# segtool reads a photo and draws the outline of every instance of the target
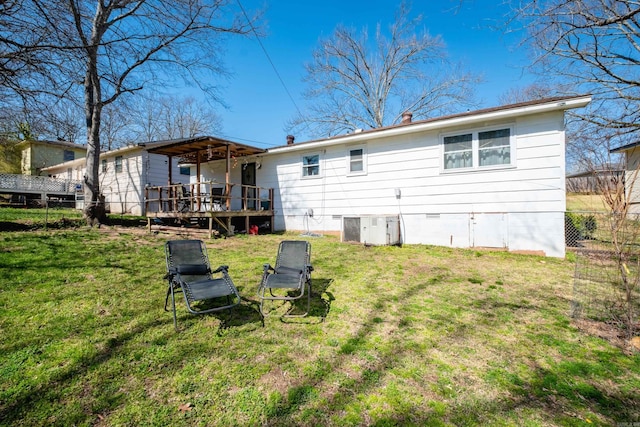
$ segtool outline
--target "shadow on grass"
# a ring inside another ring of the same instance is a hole
[[[264,319],[260,313],[258,303],[252,300],[242,297],[241,303],[228,311],[228,313],[213,313],[214,316],[220,320],[220,325],[217,332],[218,337],[227,333],[231,329],[245,326],[251,324],[256,324],[260,327],[264,327]]]
[[[19,424],[25,412],[42,406],[42,402],[57,402],[63,397],[59,395],[59,390],[62,384],[71,382],[79,377],[83,377],[102,364],[126,351],[127,343],[149,329],[159,327],[165,323],[163,319],[157,318],[145,324],[137,325],[121,335],[106,339],[103,345],[94,353],[79,358],[53,374],[47,383],[43,383],[34,388],[26,388],[18,393],[11,403],[0,402],[0,425],[12,425]],[[88,414],[72,414],[71,410],[62,417],[71,417],[75,419],[63,419],[56,421],[61,425],[67,425],[87,422]],[[123,393],[118,395],[110,397],[109,406],[114,407],[127,398]],[[109,381],[118,382],[123,378],[113,378]],[[170,336],[168,331],[163,339],[167,340]],[[108,388],[105,380],[104,389]]]
[[[239,304],[230,308],[212,312],[199,314],[188,313],[185,308],[182,292],[178,291],[176,294],[176,308],[177,312],[178,328],[177,332],[182,332],[189,326],[184,326],[185,322],[193,318],[214,318],[219,320],[218,336],[225,335],[230,329],[235,328],[243,327],[250,324],[255,324],[259,327],[264,327],[264,320],[259,311],[258,303],[242,296]],[[229,300],[224,297],[203,302],[197,305],[198,309],[204,310],[222,306],[229,304]],[[167,313],[172,313],[171,301],[169,298],[168,309]],[[173,321],[173,317],[168,317],[166,322]]]
[[[605,360],[625,357],[616,351],[602,356],[601,361],[589,366],[569,360],[544,369],[539,366],[533,370],[533,379],[524,380],[511,373],[509,366],[504,369],[505,378],[498,382],[510,392],[497,399],[493,396],[479,396],[475,398],[458,399],[454,390],[448,391],[452,395],[439,395],[440,379],[439,370],[434,370],[433,378],[425,378],[423,384],[434,392],[433,396],[422,399],[403,399],[394,403],[393,398],[388,403],[394,413],[380,414],[372,420],[368,414],[349,414],[350,408],[367,407],[365,401],[358,403],[360,398],[380,386],[385,374],[400,366],[415,350],[402,338],[403,317],[394,322],[395,330],[386,336],[386,346],[380,346],[373,336],[377,326],[384,321],[379,316],[392,302],[382,295],[373,305],[374,309],[350,338],[344,339],[333,357],[321,358],[314,362],[315,368],[307,370],[305,377],[293,384],[267,411],[266,425],[285,426],[298,424],[301,420],[293,415],[304,418],[304,424],[331,424],[337,421],[326,418],[328,413],[350,417],[344,424],[381,426],[402,425],[486,425],[495,417],[504,416],[508,419],[535,410],[543,414],[543,420],[566,425],[599,422],[597,416],[607,417],[604,421],[637,422],[640,418],[640,404],[633,388],[621,393],[611,393],[605,386],[611,375],[597,365]],[[325,384],[331,373],[343,372],[350,364],[353,356],[360,357],[370,351],[376,352],[361,373],[338,384]],[[397,300],[408,301],[428,287],[444,284],[441,278],[435,277],[430,280],[407,288]],[[532,305],[504,304],[506,309],[536,309]],[[460,335],[458,329],[468,327],[464,324],[457,324],[447,335]],[[323,396],[321,406],[308,406],[319,394]],[[594,414],[593,419],[582,419],[576,410]],[[456,323],[454,318],[447,321]],[[327,395],[325,389],[331,390]]]
[[[330,311],[331,303],[336,299],[328,289],[335,280],[323,278],[321,279],[312,279],[311,293],[309,305],[309,311],[306,317],[287,317],[281,316],[280,321],[284,323],[313,324],[323,323]],[[305,313],[307,307],[307,299],[305,297],[288,302],[284,302],[283,305],[291,305],[287,312],[289,314]]]

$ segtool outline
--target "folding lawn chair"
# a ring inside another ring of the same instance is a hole
[[[263,316],[267,316],[270,312],[265,312],[264,305],[265,301],[279,300],[292,302],[301,298],[306,294],[307,300],[307,307],[306,312],[299,314],[290,314],[293,307],[282,317],[303,317],[307,315],[310,307],[311,287],[311,273],[314,269],[310,263],[311,251],[310,242],[302,241],[287,240],[280,242],[275,267],[265,263],[262,280],[258,290],[258,297],[260,301],[260,311]]]
[[[166,277],[169,282],[165,303],[165,311],[169,311],[167,307],[170,295],[172,301],[174,324],[177,330],[175,294],[176,290],[181,289],[189,312],[193,314],[202,314],[219,311],[231,308],[240,303],[241,298],[233,282],[228,273],[228,266],[223,265],[211,271],[205,243],[199,240],[175,240],[166,242],[165,248],[167,271]],[[223,297],[227,300],[222,302]]]

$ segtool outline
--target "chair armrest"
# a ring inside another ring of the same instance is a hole
[[[270,271],[275,272],[274,268],[268,263],[264,263],[266,264],[263,264],[263,269],[264,273],[266,273]]]
[[[228,272],[229,268],[229,266],[225,265],[220,265],[216,270],[212,271],[212,273],[227,272]]]

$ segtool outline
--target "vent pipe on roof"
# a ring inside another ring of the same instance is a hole
[[[292,135],[287,135],[286,139],[287,141],[287,145],[293,145],[294,143],[295,137]]]
[[[411,112],[407,111],[402,114],[402,119],[401,123],[403,124],[407,124],[412,122],[412,118],[413,114]]]

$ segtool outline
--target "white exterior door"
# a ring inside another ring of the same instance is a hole
[[[483,247],[506,248],[508,245],[508,228],[507,215],[503,213],[474,213],[470,215],[470,247]]]

